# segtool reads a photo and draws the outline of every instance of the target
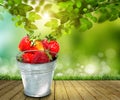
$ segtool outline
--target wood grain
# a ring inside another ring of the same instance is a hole
[[[0,80],[0,100],[120,100],[120,81],[79,81],[81,80],[75,81],[70,81],[72,80],[64,81],[61,80],[57,81],[53,81],[52,83],[51,90],[51,94],[49,96],[36,98],[29,97],[25,95],[24,95],[22,82],[20,81],[8,81]]]
[[[56,81],[55,84],[55,100],[69,100],[68,97],[67,92],[66,94],[66,90],[64,86],[62,81]]]

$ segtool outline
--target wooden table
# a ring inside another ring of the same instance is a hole
[[[76,81],[70,81],[72,80],[66,81],[53,81],[51,91],[52,92],[51,95],[48,96],[43,98],[33,98],[25,96],[23,92],[23,86],[21,81],[12,81],[0,80],[0,100],[120,100],[120,81],[80,81],[82,80]]]

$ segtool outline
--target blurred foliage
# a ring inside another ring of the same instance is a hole
[[[44,12],[49,12],[51,15],[51,20],[47,22],[46,22],[45,26],[52,28],[52,30],[50,33],[55,36],[58,37],[62,35],[67,33],[67,34],[71,33],[71,30],[76,29],[80,31],[85,31],[93,27],[93,24],[96,22],[100,23],[106,21],[106,20],[113,21],[120,17],[120,1],[118,0],[76,0],[54,0],[50,1],[40,0],[11,0],[0,0],[0,6],[2,6],[8,10],[10,14],[11,14],[15,17],[13,18],[16,22],[16,25],[21,26],[22,26],[27,30],[30,32],[35,30],[39,28],[38,27],[35,23],[35,21],[40,20],[43,13]],[[55,7],[55,9],[52,8]]]

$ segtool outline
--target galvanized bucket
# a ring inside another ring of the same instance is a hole
[[[40,64],[34,64],[24,63],[17,61],[17,63],[21,73],[23,85],[24,87],[24,91],[25,95],[33,97],[41,97],[46,96],[50,94],[50,90],[53,76],[54,72],[55,65],[56,63],[56,59],[53,61],[48,63]]]

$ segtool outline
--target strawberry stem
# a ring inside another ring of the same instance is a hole
[[[46,53],[51,61],[53,60],[52,56],[49,52],[49,50],[45,50]]]

